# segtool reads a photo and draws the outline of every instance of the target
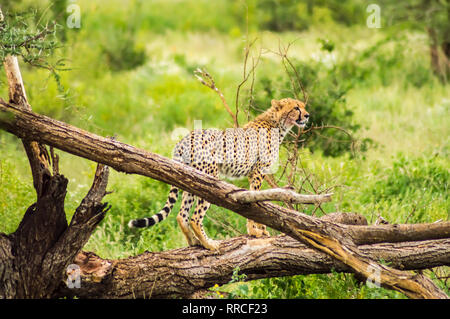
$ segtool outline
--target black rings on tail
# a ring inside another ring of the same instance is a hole
[[[150,217],[138,219],[130,220],[128,224],[129,228],[140,228],[149,227],[154,225],[164,220],[168,216],[172,209],[174,204],[177,200],[178,196],[178,190],[176,187],[172,186],[170,190],[169,196],[163,209],[158,213]]]

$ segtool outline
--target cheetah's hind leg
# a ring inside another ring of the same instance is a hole
[[[192,229],[199,240],[202,246],[210,250],[214,251],[218,251],[219,246],[218,242],[209,238],[208,237],[205,232],[202,224],[204,216],[205,216],[207,211],[211,204],[203,199],[198,197],[197,205],[191,218],[190,222]]]
[[[180,210],[177,216],[177,221],[189,245],[192,246],[201,245],[200,241],[196,237],[190,228],[189,221],[189,213],[194,203],[195,196],[187,192],[183,192],[181,205]]]

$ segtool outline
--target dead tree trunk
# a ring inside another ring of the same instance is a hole
[[[101,137],[47,117],[38,115],[0,100],[0,126],[21,138],[33,139],[68,152],[112,167],[119,171],[139,174],[160,180],[202,197],[208,201],[236,212],[243,216],[272,227],[338,260],[355,272],[366,278],[370,275],[369,270],[375,267],[380,273],[380,284],[392,289],[398,290],[410,297],[419,298],[447,298],[428,278],[421,275],[396,270],[391,267],[381,265],[361,252],[358,246],[367,242],[371,244],[386,242],[399,242],[409,240],[442,239],[450,237],[450,222],[422,225],[399,225],[365,226],[344,225],[316,218],[266,202],[242,203],[231,195],[243,190],[198,171],[193,168],[158,155],[138,149],[112,139]],[[446,242],[444,250],[447,257],[450,252]],[[133,286],[134,291],[138,288]]]
[[[90,191],[76,211],[69,226],[67,224],[64,208],[64,200],[66,192],[67,180],[64,176],[57,174],[44,183],[42,195],[37,202],[28,208],[17,230],[10,235],[0,234],[0,294],[0,298],[50,298],[60,284],[68,266],[86,243],[95,227],[109,209],[99,201],[104,197],[108,171],[107,167],[100,165]]]
[[[184,298],[189,297],[198,291],[202,291],[217,284],[221,285],[229,282],[235,269],[239,267],[240,273],[245,274],[249,280],[290,275],[329,273],[333,270],[337,272],[352,272],[351,268],[331,257],[307,246],[287,236],[280,236],[256,239],[243,236],[221,241],[220,244],[221,254],[216,254],[198,247],[189,247],[160,252],[147,252],[137,256],[118,260],[103,259],[90,252],[81,252],[74,261],[81,269],[82,284],[79,289],[69,289],[63,283],[54,296],[88,298],[167,298],[171,297]],[[359,246],[361,253],[367,257],[391,263],[393,267],[404,269],[418,269],[450,262],[450,257],[447,251],[450,239],[442,239],[419,242],[397,243],[387,243]]]

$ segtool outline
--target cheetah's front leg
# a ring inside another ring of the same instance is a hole
[[[270,236],[270,235],[266,228],[266,225],[258,223],[252,220],[248,219],[247,220],[247,232],[249,235],[257,237]],[[258,171],[256,171],[249,176],[250,190],[260,190],[264,176]]]

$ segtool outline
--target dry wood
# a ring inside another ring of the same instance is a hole
[[[93,230],[103,217],[108,209],[105,204],[100,203],[105,191],[108,169],[100,164],[93,185],[88,194],[77,209],[68,227],[64,207],[64,202],[67,186],[67,180],[64,176],[58,175],[52,176],[44,185],[42,194],[38,199],[36,203],[30,206],[16,231],[10,235],[0,234],[0,298],[50,298],[61,282],[62,277],[68,265],[72,263],[74,258],[81,250],[89,238]]]
[[[158,252],[146,252],[137,256],[117,260],[103,259],[90,252],[81,252],[74,261],[81,268],[81,289],[69,289],[62,284],[55,296],[76,296],[82,298],[150,298],[189,297],[192,293],[209,288],[217,284],[221,285],[229,282],[236,267],[240,268],[240,274],[245,274],[249,280],[280,276],[287,276],[303,274],[314,274],[335,272],[352,272],[351,268],[324,253],[319,252],[289,237],[281,235],[280,236],[258,239],[242,236],[220,241],[221,254],[216,254],[198,247],[190,247]],[[360,247],[361,253],[376,260],[381,259],[403,269],[419,269],[424,266],[441,265],[450,262],[450,255],[447,250],[450,239],[443,239],[421,242],[367,245]]]
[[[48,154],[42,145],[34,141],[23,139],[22,143],[28,157],[33,177],[33,183],[37,193],[37,197],[42,196],[42,187],[44,179],[48,179],[51,175],[49,168]],[[17,57],[13,56],[7,56],[3,63],[5,69],[9,92],[9,99],[10,103],[13,103],[24,109],[31,110],[31,107],[28,102],[24,85],[18,63]]]
[[[384,242],[396,242],[417,241],[429,239],[450,238],[450,221],[441,221],[441,222],[417,224],[391,224],[385,225],[383,224],[374,226],[372,225],[359,228],[349,227],[348,234],[352,239],[355,244],[368,244]]]
[[[344,246],[335,239],[324,236],[319,234],[304,230],[299,230],[299,237],[302,237],[313,246],[351,267],[354,272],[366,278],[376,281],[378,285],[382,285],[401,292],[410,298],[423,299],[438,298],[446,299],[449,297],[422,274],[415,274],[397,270],[375,262],[371,259],[363,257],[359,252],[357,254],[355,251]]]
[[[321,217],[322,220],[330,221],[331,222],[349,225],[367,225],[367,219],[362,215],[357,213],[353,213],[347,212],[348,213],[339,212],[335,212],[333,213],[329,213]]]
[[[22,140],[22,143],[26,152],[31,168],[34,188],[36,189],[37,197],[38,199],[42,194],[42,187],[44,180],[48,179],[51,175],[49,168],[48,154],[45,148],[40,144],[31,140]],[[4,67],[8,84],[9,102],[15,104],[24,109],[31,110],[31,106],[28,102],[17,58],[16,56],[7,55],[3,62]],[[0,7],[0,21],[4,21],[4,16]]]
[[[264,201],[280,201],[290,203],[315,204],[327,202],[331,201],[331,196],[334,194],[317,194],[311,195],[303,194],[299,194],[294,191],[289,189],[277,188],[264,190],[256,191],[241,191],[230,194],[230,197],[234,200],[241,203],[248,203]]]
[[[155,154],[144,151],[114,140],[98,136],[61,122],[20,109],[0,100],[0,110],[3,114],[0,118],[0,125],[7,130],[22,138],[27,137],[69,152],[110,166],[120,171],[148,176],[181,188],[201,197],[214,204],[219,205],[234,211],[241,215],[279,230],[299,240],[315,247],[337,258],[363,275],[368,275],[355,265],[354,260],[327,248],[327,244],[333,243],[343,251],[362,262],[362,266],[367,265],[374,266],[373,262],[364,259],[358,250],[352,236],[357,237],[358,229],[362,226],[343,225],[319,219],[269,203],[263,202],[244,204],[239,203],[233,200],[230,195],[242,190],[234,186],[202,173],[190,167]],[[416,287],[417,281],[408,274],[395,273],[401,282],[401,286],[388,280],[392,269],[384,266],[379,268],[382,274],[381,278],[386,281],[380,283],[394,289],[403,289],[408,292],[408,287]],[[431,297],[422,291],[426,288],[434,298],[444,297],[428,278],[418,278],[420,289],[409,296],[416,297]],[[442,223],[446,237],[448,234],[449,222]],[[386,225],[393,227],[392,231],[398,234],[398,225]],[[384,241],[376,235],[370,240]],[[313,241],[322,238],[320,244],[314,245]],[[443,238],[441,234],[430,234],[434,237]],[[405,235],[411,239],[411,234]],[[375,233],[378,229],[372,228]],[[400,228],[400,232],[405,230]]]

